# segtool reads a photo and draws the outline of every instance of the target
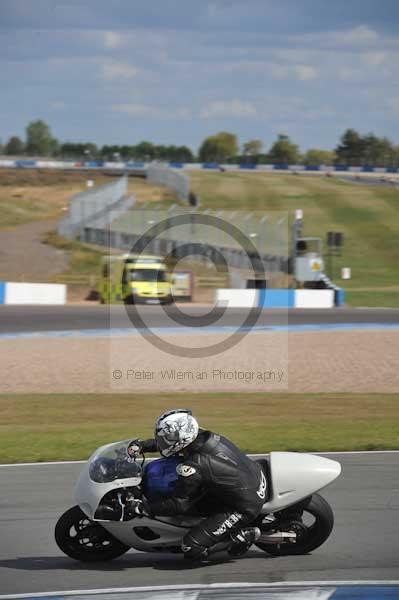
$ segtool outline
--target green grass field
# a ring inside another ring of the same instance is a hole
[[[153,395],[149,394],[83,395],[0,395],[0,463],[85,459],[97,447],[107,442],[134,437],[150,437],[155,417],[171,406],[180,404],[191,407],[203,427],[212,429],[229,437],[247,452],[260,453],[276,450],[293,450],[297,451],[399,449],[399,394],[256,394],[184,394],[180,399],[178,394]]]
[[[14,169],[2,169],[0,171],[0,229],[9,229],[21,224],[37,221],[59,219],[63,217],[68,206],[69,199],[76,194],[87,190],[86,183],[88,179],[93,180],[95,186],[109,184],[113,179],[105,174],[98,172],[87,172],[54,170]],[[139,203],[152,202],[174,202],[172,195],[166,188],[149,184],[142,178],[128,177],[128,194],[135,194]]]
[[[327,231],[343,231],[345,238],[342,256],[333,258],[333,279],[347,290],[347,304],[366,306],[399,306],[399,191],[388,187],[353,184],[334,177],[265,173],[194,172],[190,174],[193,189],[200,196],[202,208],[238,210],[293,211],[300,207],[304,212],[304,235],[319,236],[325,240]],[[352,280],[340,281],[340,271],[343,266],[352,267]]]

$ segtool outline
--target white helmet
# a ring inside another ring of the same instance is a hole
[[[175,409],[162,414],[157,420],[155,428],[155,437],[159,452],[165,457],[169,457],[179,452],[184,448],[188,446],[198,437],[199,427],[197,420],[192,415],[191,411],[186,409]]]

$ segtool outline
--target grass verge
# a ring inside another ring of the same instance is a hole
[[[342,231],[345,239],[342,255],[334,258],[330,275],[335,282],[342,285],[348,292],[347,303],[354,306],[398,306],[397,295],[377,288],[397,286],[399,282],[399,218],[397,189],[388,187],[356,184],[333,177],[285,174],[236,172],[232,173],[198,172],[189,173],[193,189],[200,196],[202,208],[241,210],[289,211],[292,215],[296,208],[304,209],[304,235],[321,237],[325,241],[327,231]],[[352,267],[352,280],[341,281],[340,276],[342,267]],[[371,293],[360,295],[350,290],[364,287]]]
[[[155,418],[170,406],[179,405],[191,406],[203,427],[212,429],[229,437],[247,452],[260,453],[275,450],[317,451],[399,449],[399,394],[260,394],[186,394],[182,395],[166,394],[159,396],[147,394],[87,395],[0,395],[0,412],[2,416],[0,427],[0,462],[5,463],[56,460],[86,459],[96,447],[108,442],[131,437],[147,437],[152,435],[152,428]]]
[[[87,281],[96,280],[99,274],[100,270],[101,257],[107,253],[107,248],[102,249],[76,241],[61,237],[54,231],[44,235],[43,242],[63,251],[68,253],[69,257],[69,268],[60,275],[55,276],[54,280],[58,280],[62,277],[72,280],[83,276],[87,277]]]
[[[399,308],[399,291],[389,290],[379,290],[357,291],[348,289],[346,296],[346,304],[350,306],[367,307],[392,307]]]

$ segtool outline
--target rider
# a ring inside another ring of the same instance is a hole
[[[230,441],[222,436],[200,428],[190,410],[182,409],[174,409],[163,414],[156,420],[155,439],[132,441],[128,451],[131,456],[137,456],[142,452],[154,452],[158,450],[164,458],[178,455],[183,458],[176,468],[178,476],[173,496],[153,502],[136,503],[134,510],[139,514],[144,512],[161,516],[168,516],[187,513],[200,500],[210,500],[217,506],[212,515],[207,517],[189,531],[183,538],[182,549],[186,558],[193,560],[201,560],[206,558],[211,552],[228,546],[230,555],[237,556],[244,554],[260,535],[260,528],[247,526],[259,515],[266,498],[267,482],[260,465],[250,459]]]

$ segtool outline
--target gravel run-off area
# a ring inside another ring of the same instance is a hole
[[[198,358],[176,357],[154,347],[150,339],[136,334],[128,336],[6,339],[0,340],[0,392],[85,393],[93,392],[234,391],[345,392],[376,392],[387,393],[399,391],[399,331],[376,330],[370,331],[353,330],[330,332],[261,332],[248,335],[229,350],[217,355]],[[186,347],[206,346],[225,339],[225,335],[201,333],[194,336],[183,334],[167,334],[166,341]]]

